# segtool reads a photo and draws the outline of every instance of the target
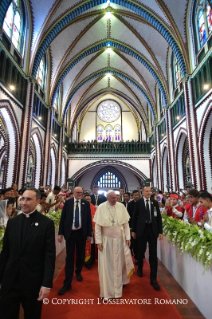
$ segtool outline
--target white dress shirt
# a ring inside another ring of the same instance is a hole
[[[151,199],[149,199],[151,198],[147,199],[144,197],[143,196],[145,206],[145,208],[147,203],[145,202],[148,200],[149,209],[150,215],[150,222],[152,222],[151,211]]]
[[[81,199],[77,200],[74,196],[74,204],[73,217],[72,230],[82,229],[80,228],[82,228],[81,215]],[[79,226],[77,229],[75,226],[75,213],[76,205],[76,201],[78,201],[79,213]]]

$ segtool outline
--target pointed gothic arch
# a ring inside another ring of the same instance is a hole
[[[201,122],[199,132],[199,141],[200,157],[202,177],[202,188],[206,190],[210,191],[212,186],[212,165],[211,150],[212,128],[212,102],[210,101],[207,107],[207,110],[204,115]]]
[[[189,177],[186,170],[186,164],[190,165],[189,166],[189,169],[191,169],[190,164],[189,154],[188,139],[187,132],[185,129],[181,128],[178,133],[177,139],[176,142],[176,149],[175,158],[177,170],[176,174],[177,180],[177,190],[184,189],[186,186],[187,182],[189,182],[188,177]]]
[[[10,187],[13,182],[17,182],[18,176],[18,172],[16,168],[18,166],[20,153],[20,135],[19,131],[18,122],[12,106],[9,100],[0,100],[0,119],[2,123],[1,133],[4,138],[4,147],[5,149],[4,156],[6,160],[4,167],[5,173],[4,172],[3,183],[4,187]]]
[[[36,128],[32,130],[31,135],[31,140],[33,141],[35,152],[35,175],[34,186],[37,188],[41,185],[43,184],[43,163],[44,159],[42,137],[39,128]]]
[[[103,176],[109,172],[113,175],[119,180],[120,184],[119,186],[119,183],[114,183],[112,182],[110,183],[111,187],[108,187],[111,189],[118,190],[120,187],[125,189],[126,190],[128,189],[126,180],[121,172],[116,168],[112,166],[105,166],[105,167],[99,170],[94,177],[91,183],[91,184],[90,188],[93,189],[94,185],[98,185],[98,184],[99,181],[102,177]],[[107,184],[105,184],[105,186],[103,186],[99,185],[102,188],[106,190],[108,189]],[[103,183],[102,184],[104,185]]]

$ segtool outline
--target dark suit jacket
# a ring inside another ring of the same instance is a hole
[[[127,209],[130,216],[129,225],[131,229],[132,227],[132,219],[135,207],[136,202],[133,200],[128,203],[128,207]]]
[[[30,230],[22,247],[21,237],[23,217],[21,214],[13,218],[8,221],[3,241],[3,249],[0,255],[0,282],[2,282],[1,295],[5,294],[9,291],[13,284],[18,272],[19,272],[20,284],[22,289],[29,294],[38,295],[41,286],[48,288],[52,287],[55,264],[55,230],[53,221],[47,217],[36,211],[33,214]]]
[[[74,198],[67,200],[65,203],[62,211],[58,235],[63,235],[66,240],[70,237],[72,230],[73,219],[74,205]],[[91,215],[90,204],[87,200],[81,199],[81,210],[82,226],[83,236],[86,241],[87,236],[92,237],[92,226]]]
[[[133,215],[132,224],[132,232],[135,232],[138,237],[142,236],[145,227],[146,221],[146,215],[147,213],[143,197],[135,203],[135,207]],[[151,217],[153,233],[157,238],[159,234],[162,234],[162,221],[161,214],[159,209],[158,202],[154,200],[150,200],[151,204]]]
[[[107,201],[106,197],[103,195],[98,195],[98,199],[97,204],[98,206],[102,203]],[[91,196],[91,203],[95,206],[96,205],[95,196],[93,193]]]

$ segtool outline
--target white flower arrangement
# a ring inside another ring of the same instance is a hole
[[[184,221],[172,218],[162,214],[163,226],[163,232],[165,237],[167,241],[172,243],[174,247],[176,245],[180,249],[180,253],[184,252],[189,253],[196,259],[202,262],[205,268],[208,269],[211,263],[212,259],[212,233],[206,230],[201,229],[196,225],[189,224],[184,222]]]

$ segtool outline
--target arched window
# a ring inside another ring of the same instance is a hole
[[[103,140],[104,127],[101,125],[100,124],[97,128],[97,140],[98,142],[102,142]]]
[[[120,182],[118,177],[113,173],[109,171],[105,173],[99,178],[98,185],[99,187],[104,188],[110,188],[108,189],[114,188],[112,189],[121,187],[121,182]]]
[[[40,64],[37,72],[37,76],[36,78],[38,82],[42,89],[44,89],[45,82],[46,66],[46,61],[45,56],[43,56],[40,62]]]
[[[54,108],[58,113],[59,111],[59,106],[60,94],[60,90],[58,90],[54,103]]]
[[[116,125],[114,129],[115,133],[115,142],[119,142],[121,139],[121,127],[118,125]]]
[[[23,10],[21,4],[19,0],[13,0],[10,5],[6,13],[3,24],[3,29],[4,31],[10,39],[16,49],[20,52],[22,51],[23,42],[24,38],[24,17]]]
[[[201,48],[203,46],[212,30],[212,0],[198,0],[197,3],[197,11],[196,9],[197,15],[197,30],[198,36],[199,48]]]
[[[108,141],[112,141],[112,136],[113,128],[109,125],[107,125],[106,128],[106,140]]]
[[[174,53],[173,54],[173,83],[174,89],[178,86],[181,81],[181,75],[180,66],[178,61]]]

